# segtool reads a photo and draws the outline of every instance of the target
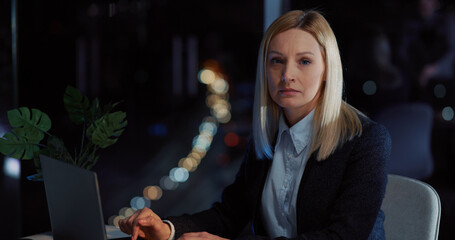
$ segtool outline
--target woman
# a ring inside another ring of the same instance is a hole
[[[274,21],[265,33],[259,52],[253,120],[253,138],[234,183],[224,189],[221,201],[214,204],[211,209],[195,214],[167,218],[164,222],[150,209],[139,210],[129,218],[120,222],[120,228],[135,239],[138,235],[147,239],[190,239],[207,238],[211,239],[234,238],[275,238],[279,237],[307,239],[384,239],[383,214],[380,208],[384,195],[387,178],[386,161],[390,154],[390,138],[385,128],[373,122],[342,100],[342,66],[335,37],[325,18],[315,11],[291,11]]]

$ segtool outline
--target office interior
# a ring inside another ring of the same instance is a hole
[[[400,148],[425,157],[409,160],[392,171],[424,181],[434,187],[440,196],[442,209],[439,239],[451,239],[454,233],[455,213],[455,57],[455,0],[406,1],[402,0],[361,1],[309,0],[189,1],[173,0],[49,1],[37,0],[29,1],[1,1],[0,16],[0,137],[10,130],[7,114],[10,109],[25,106],[46,112],[52,120],[51,133],[63,138],[69,150],[80,145],[82,129],[72,123],[64,106],[63,97],[67,85],[74,86],[91,100],[97,98],[103,104],[118,102],[116,109],[126,112],[128,125],[115,144],[99,152],[100,157],[93,169],[98,175],[103,212],[106,224],[114,225],[138,208],[149,207],[162,217],[197,212],[209,207],[220,198],[222,189],[233,181],[251,136],[252,108],[258,48],[265,26],[279,14],[294,9],[315,9],[323,13],[331,24],[337,38],[343,63],[345,100],[374,120],[388,119],[387,110],[395,109],[394,115],[406,117],[424,107],[432,116],[421,125],[415,116],[407,119],[417,127],[400,136]],[[32,160],[18,160],[1,155],[0,160],[0,230],[5,239],[13,239],[51,230],[43,182],[26,179],[37,171]],[[434,63],[439,63],[438,74],[422,76],[423,69]],[[422,13],[434,16],[432,21],[421,23]],[[422,10],[418,4],[431,4]],[[403,159],[410,155],[396,152]],[[210,136],[201,136],[202,132],[210,132]],[[418,27],[426,28],[416,35]],[[199,152],[192,155],[196,146]]]

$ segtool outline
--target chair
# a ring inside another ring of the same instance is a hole
[[[384,125],[389,131],[392,141],[392,150],[389,164],[389,173],[395,174],[421,180],[428,179],[432,175],[434,167],[433,158],[431,151],[431,134],[433,122],[433,111],[431,106],[425,103],[402,103],[402,104],[391,106],[384,109],[375,116],[374,120]]]
[[[386,239],[391,240],[397,239],[402,240],[410,239],[415,240],[433,240],[438,239],[439,228],[441,213],[441,203],[437,192],[429,185],[421,181],[407,177],[389,174],[385,197],[381,208],[385,214],[385,219],[384,226]]]

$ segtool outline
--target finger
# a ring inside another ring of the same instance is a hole
[[[138,236],[144,237],[145,235],[144,230],[141,229],[141,227],[153,227],[153,223],[152,217],[148,216],[150,217],[140,218],[136,218],[133,224],[132,233],[132,238],[133,240],[137,239]]]
[[[137,240],[138,234],[138,228],[140,227],[133,227],[132,238],[130,239],[135,240]]]
[[[132,225],[132,239],[136,240],[138,236],[144,237],[145,235],[144,231],[140,228],[143,226],[147,227],[149,226],[153,226],[153,220],[157,215],[153,213],[154,212],[149,209],[148,208],[144,210],[133,220]],[[145,224],[147,225],[142,225],[141,223]]]
[[[131,228],[129,226],[127,220],[129,219],[124,218],[126,219],[123,219],[119,220],[119,228],[124,232],[127,234],[131,234]]]
[[[149,217],[155,218],[159,218],[152,210],[146,207],[137,211],[129,218],[128,222],[128,226],[133,240],[137,239],[138,236],[143,237],[145,236],[145,234],[138,222],[139,219],[141,219]]]
[[[119,222],[119,227],[121,231],[127,234],[131,234],[129,233],[128,233],[127,229],[125,225],[126,225],[126,219],[120,219]]]
[[[139,217],[142,212],[142,209],[140,209],[138,210],[131,215],[127,220],[127,225],[126,223],[129,233],[130,235],[133,230],[135,220]]]
[[[141,229],[141,225],[138,223],[133,226],[132,237],[133,240],[136,240],[139,235],[142,239],[143,238],[145,237],[145,233],[143,229]]]

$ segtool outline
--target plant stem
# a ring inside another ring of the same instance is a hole
[[[77,163],[77,166],[82,166],[82,165],[86,160],[87,156],[90,154],[88,154],[91,150],[93,153],[93,149],[92,151],[91,149],[93,145],[89,142],[85,147],[85,150],[82,152],[81,153]]]
[[[85,138],[86,127],[84,123],[83,125],[82,138],[81,140],[80,153],[81,154],[83,150]]]
[[[42,144],[39,143],[36,145],[42,148],[46,148],[49,146]]]

